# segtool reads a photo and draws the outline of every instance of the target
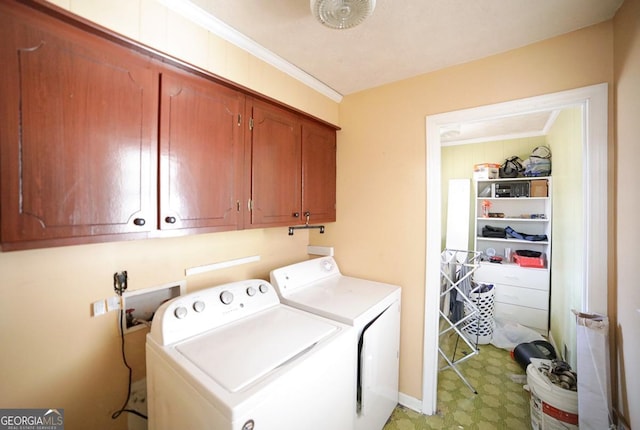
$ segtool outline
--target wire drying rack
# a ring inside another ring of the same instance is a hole
[[[447,364],[439,369],[439,371],[451,368],[475,395],[477,392],[457,367],[461,363],[478,354],[477,342],[473,343],[462,331],[464,327],[480,318],[480,310],[468,295],[472,288],[467,288],[471,281],[473,273],[477,270],[481,254],[480,252],[465,250],[445,249],[441,254],[441,260],[440,269],[441,279],[439,335],[439,344],[438,349],[440,355]],[[456,359],[456,353],[460,339],[466,344],[470,351]],[[458,302],[464,310],[460,315],[453,315],[451,308],[452,299]],[[451,336],[456,336],[453,351],[445,351],[445,345],[449,345],[451,341]]]

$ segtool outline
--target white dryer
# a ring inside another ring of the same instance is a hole
[[[271,271],[271,282],[277,289],[282,303],[353,326],[357,332],[357,338],[354,342],[353,350],[357,352],[356,406],[354,410],[355,428],[359,430],[378,430],[382,429],[398,402],[399,345],[400,333],[400,306],[401,290],[399,286],[346,276],[342,275],[333,257],[324,257],[301,262]]]
[[[262,430],[327,429],[348,430],[353,428],[353,417],[355,373],[353,366],[356,357],[352,347],[356,332],[349,326],[281,304],[272,285],[262,280],[248,280],[218,286],[175,298],[161,306],[154,316],[146,347],[149,430],[171,429]]]

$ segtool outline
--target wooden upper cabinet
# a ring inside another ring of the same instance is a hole
[[[168,229],[187,233],[302,224],[306,221],[305,212],[309,213],[309,223],[335,221],[336,129],[224,80],[158,53],[39,1],[28,6],[18,2],[0,2],[0,198],[0,242],[5,250],[163,236]]]
[[[302,125],[302,215],[304,221],[308,213],[310,223],[327,222],[332,222],[336,220],[336,132],[334,128],[305,120]]]
[[[251,185],[250,196],[252,209],[250,222],[245,223],[255,227],[264,227],[299,223],[301,218],[301,128],[298,116],[275,105],[252,99],[251,107],[253,123],[250,139],[251,171]]]
[[[195,228],[207,228],[211,230],[227,230],[240,228],[242,219],[241,212],[245,207],[242,201],[243,166],[242,159],[243,155],[244,105],[245,96],[239,92],[200,77],[181,72],[165,71],[161,77],[160,154],[160,203],[159,222],[162,229]]]
[[[0,10],[0,61],[3,77],[0,81],[0,139],[2,215],[2,243],[125,233],[145,232],[156,228],[155,183],[158,89],[158,77],[145,58],[56,20],[40,17],[38,13],[14,13],[6,4]]]

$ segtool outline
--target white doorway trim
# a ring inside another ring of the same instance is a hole
[[[581,105],[583,114],[583,159],[585,164],[583,169],[585,242],[584,262],[585,272],[581,311],[607,315],[607,242],[608,138],[608,83],[596,85],[513,101],[427,116],[426,121],[426,187],[427,197],[425,304],[423,366],[422,414],[431,415],[436,413],[438,365],[438,314],[440,285],[441,223],[441,153],[440,128],[451,124],[510,116],[539,111],[545,111]]]

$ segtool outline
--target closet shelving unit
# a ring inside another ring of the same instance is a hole
[[[473,343],[462,331],[467,325],[480,318],[480,310],[468,295],[469,289],[463,287],[464,283],[471,282],[474,272],[478,269],[481,252],[462,250],[446,249],[442,252],[440,268],[441,278],[439,337],[439,343],[438,350],[441,357],[447,364],[439,369],[439,371],[451,368],[473,393],[478,394],[475,389],[457,367],[461,363],[478,354],[477,343]],[[456,296],[460,298],[463,304],[464,310],[462,317],[454,321],[451,315],[450,308],[451,298],[454,292]],[[463,341],[469,349],[469,353],[456,358],[459,340]],[[450,336],[456,336],[453,351],[446,351],[443,345],[448,343]]]
[[[476,282],[495,284],[495,317],[516,322],[533,329],[544,335],[548,335],[549,319],[550,275],[552,239],[552,178],[548,176],[498,179],[484,179],[476,181],[475,226],[474,250],[484,255],[474,276]],[[488,226],[505,228],[509,226],[518,232],[525,232],[532,235],[547,235],[548,241],[530,241],[512,238],[491,238],[482,236],[483,226]],[[506,258],[506,249],[511,249],[511,256],[518,250],[523,249],[542,252],[546,258],[545,268],[523,267]],[[529,195],[514,197],[498,196],[496,189],[502,184],[530,183]],[[489,212],[503,214],[503,218],[484,216],[482,209],[484,201],[490,205]],[[490,255],[494,255],[505,258],[499,265],[486,261]],[[543,194],[533,192],[534,181],[538,184],[546,184]]]

